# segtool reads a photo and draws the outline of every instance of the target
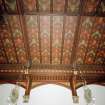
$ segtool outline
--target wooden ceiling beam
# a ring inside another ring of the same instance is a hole
[[[69,13],[67,12],[68,6],[68,0],[65,0],[64,12],[65,13]]]
[[[65,29],[66,19],[65,15],[63,18],[63,26],[62,37],[61,50],[61,51],[60,64],[62,64],[63,57],[63,53],[64,43]]]
[[[34,70],[41,69],[46,69],[53,70],[51,69],[58,70],[72,70],[72,65],[68,65],[58,64],[60,65],[52,64],[33,64],[31,68],[29,68]],[[89,65],[83,64],[85,65],[76,65],[78,66],[77,69],[78,71],[89,70],[94,72],[95,69],[96,71],[99,70],[101,70],[105,71],[105,65]],[[24,68],[24,65],[22,64],[0,64],[0,70],[19,70]]]
[[[6,72],[4,73],[0,72],[0,80],[6,80],[11,81],[9,80],[14,81],[19,79],[19,81],[25,81],[27,78],[27,76],[32,78],[32,81],[38,82],[36,81],[45,82],[49,83],[48,82],[49,80],[49,82],[53,81],[60,82],[58,81],[62,82],[66,81],[64,82],[70,82],[73,74],[73,71],[67,72],[61,71],[63,72],[55,72],[55,69],[54,71],[50,70],[48,70],[50,71],[46,70],[47,71],[49,72],[44,72],[44,70],[42,71],[43,70],[39,71],[41,70],[38,71],[37,69],[37,72],[30,71],[29,74],[24,74],[24,72],[16,72],[18,73],[10,72]],[[89,71],[85,71],[84,74],[84,78],[87,82],[87,83],[91,82],[89,83],[98,82],[102,83],[100,82],[105,82],[105,71],[103,72],[104,71],[100,71],[96,72],[98,71],[93,72]],[[82,81],[79,74],[78,73],[77,78],[78,82],[82,82]],[[21,78],[19,78],[20,76],[21,74]]]
[[[40,16],[37,16],[38,28],[38,37],[39,43],[39,47],[40,59],[40,63],[42,63],[42,58],[41,45],[41,38],[40,25]]]
[[[74,36],[74,40],[72,49],[71,56],[70,64],[74,64],[72,63],[76,62],[76,53],[79,41],[79,35],[80,37],[79,33],[80,27],[81,16],[79,16],[77,22],[76,30],[75,31]]]
[[[50,64],[52,64],[52,42],[53,30],[53,17],[50,16]]]
[[[72,49],[71,56],[70,64],[74,64],[72,63],[76,62],[76,54],[78,46],[80,34],[79,34],[81,23],[81,18],[82,16],[81,15],[83,11],[83,5],[84,1],[82,0],[80,0],[81,3],[80,7],[80,11],[79,9],[80,13],[78,16],[77,23],[74,35],[74,40]]]
[[[21,28],[22,30],[24,42],[24,45],[26,53],[27,58],[27,62],[30,61],[32,61],[30,53],[30,49],[29,44],[28,36],[26,24],[24,15],[20,15],[22,16],[19,16]]]
[[[53,0],[50,0],[50,12],[53,13]]]
[[[39,4],[38,0],[36,0],[36,12],[39,12]]]
[[[101,4],[102,0],[98,0],[98,4],[96,8],[96,13],[94,14],[100,14],[98,12],[100,11],[98,11]]]
[[[23,13],[8,13],[8,15],[24,15],[22,14],[27,15],[34,15],[47,16],[45,15],[52,16],[77,16],[80,14],[74,13],[62,13],[56,12],[52,13],[46,12],[25,12]],[[105,17],[105,14],[98,14],[86,13],[88,14],[83,13],[81,14],[79,15],[81,16],[87,16],[94,17],[92,16],[99,17]]]

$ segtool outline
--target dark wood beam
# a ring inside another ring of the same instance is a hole
[[[59,65],[53,64],[33,64],[30,69],[37,70],[44,69],[42,70],[46,69],[45,70],[47,69],[52,70],[50,69],[57,70],[67,70],[65,71],[70,70],[72,70],[72,65],[68,65],[60,64]],[[104,71],[105,69],[105,65],[89,65],[86,64],[82,65],[78,65],[77,71],[79,68],[80,72],[81,70],[84,71],[85,70],[92,71],[97,70],[95,71],[102,70]],[[18,70],[18,72],[21,68],[22,70],[24,65],[22,64],[0,64],[0,70],[15,70],[13,71]]]
[[[65,0],[64,12],[64,13],[68,13],[68,9],[67,11],[68,7],[68,0]]]
[[[25,20],[25,16],[23,15],[24,16],[20,15],[19,17],[20,21],[20,23],[23,35],[24,43],[23,41],[25,49],[27,58],[27,62],[30,61],[32,61],[30,53],[30,50],[28,36],[27,29]]]
[[[36,0],[36,12],[39,12],[39,4],[38,0]]]
[[[30,74],[24,74],[24,71],[22,74],[21,70],[18,72],[14,72],[10,71],[0,72],[0,80],[4,80],[13,81],[18,80],[20,74],[21,76],[21,81],[26,81],[27,79],[27,77],[31,77],[32,81],[39,82],[37,81],[42,82],[48,82],[46,83],[51,82],[70,82],[72,80],[73,72],[74,71],[64,71],[66,72],[62,71],[59,71],[55,72],[55,70],[46,70],[46,73],[45,70],[38,70],[34,72],[32,69],[29,73]],[[83,73],[85,79],[87,82],[88,83],[101,82],[99,83],[104,82],[105,82],[105,71],[84,71],[84,75]],[[82,81],[80,77],[78,73],[77,75],[77,82],[82,82]]]
[[[65,29],[66,20],[66,16],[64,16],[63,19],[63,25],[62,38],[61,51],[60,64],[62,64],[63,57],[63,53],[64,43]]]
[[[40,16],[37,16],[38,30],[39,28],[38,33],[38,37],[39,43],[39,47],[40,59],[40,63],[42,63],[42,59],[41,46],[41,38],[40,25]]]
[[[50,12],[53,13],[53,0],[50,0]]]
[[[72,49],[71,56],[70,64],[74,64],[72,63],[76,62],[76,53],[79,41],[80,33],[79,35],[80,26],[81,16],[78,17],[78,18],[76,27],[74,35],[74,40]]]
[[[27,15],[38,15],[42,16],[40,15],[44,16],[48,15],[49,16],[77,16],[80,14],[74,13],[60,13],[56,12],[52,13],[46,12],[26,12],[24,13],[8,13],[8,15],[24,15],[22,14]],[[105,14],[99,14],[87,13],[88,14],[83,13],[81,14],[79,15],[81,16],[87,16],[94,17],[92,16],[101,17],[105,17]],[[4,12],[4,14],[5,14],[5,13]]]
[[[83,6],[84,2],[81,0],[80,1],[81,5],[80,6],[80,14],[78,16],[77,23],[74,35],[74,40],[71,54],[71,58],[70,62],[72,65],[75,61],[76,63],[76,54],[78,46],[80,34],[79,34],[81,23],[81,15],[83,10]]]
[[[21,1],[20,3],[20,0],[16,0],[16,3],[17,11],[20,15],[22,12],[23,8],[21,8],[22,2],[22,0]]]
[[[97,5],[95,14],[99,14],[99,11],[98,10],[100,7],[102,0],[98,0],[98,5]]]
[[[19,15],[23,15],[24,13],[24,5],[23,0],[16,0],[17,4],[17,8],[18,12]]]
[[[52,41],[53,29],[53,18],[54,17],[50,16],[50,64],[52,64]]]
[[[4,6],[4,11],[2,12],[7,12],[8,14],[8,12],[6,8],[5,2],[6,1],[2,0],[3,8]]]

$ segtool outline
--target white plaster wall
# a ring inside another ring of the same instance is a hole
[[[19,100],[17,105],[74,105],[76,104],[73,104],[72,99],[71,90],[68,89],[57,85],[51,84],[49,84],[47,85],[40,86],[31,90],[30,98],[29,103],[26,103],[26,104],[22,102],[23,100],[24,90],[21,86],[19,89],[20,95]],[[89,85],[90,89],[92,89],[93,95],[94,95],[96,99],[96,104],[94,105],[105,105],[105,87],[96,85]],[[7,103],[7,99],[10,93],[10,90],[15,86],[12,84],[4,84],[0,85],[0,105],[10,105]],[[78,92],[78,94],[80,98],[80,102],[81,103],[75,105],[77,105],[86,105],[85,101],[83,97],[83,89],[82,87],[77,90]]]

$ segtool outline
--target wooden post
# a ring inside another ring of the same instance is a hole
[[[77,96],[76,87],[76,75],[73,75],[72,79],[70,83],[71,88],[72,92],[72,96]]]
[[[30,76],[28,74],[27,79],[26,83],[27,81],[25,94],[23,97],[24,100],[23,101],[24,103],[28,103],[29,99],[29,97],[32,85],[32,80]]]
[[[76,76],[77,78],[77,73],[75,73],[75,70],[72,78],[70,82],[70,84],[72,92],[73,103],[79,103],[79,97],[77,95],[76,86],[76,81],[77,83],[76,78],[77,80]]]

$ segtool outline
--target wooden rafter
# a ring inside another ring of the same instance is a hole
[[[76,54],[79,41],[79,37],[80,37],[79,33],[81,21],[81,16],[83,9],[83,2],[84,1],[80,0],[81,1],[80,10],[80,15],[79,13],[77,23],[74,35],[74,40],[72,50],[70,63],[73,64],[76,60]]]
[[[67,13],[68,5],[68,0],[65,0],[64,12],[65,13]]]
[[[53,13],[53,0],[50,0],[50,12]]]
[[[31,61],[32,59],[31,60],[30,50],[28,37],[27,33],[27,29],[25,21],[25,16],[20,16],[20,23],[23,35],[24,43],[23,41],[24,45],[26,51],[27,61]]]
[[[101,4],[102,0],[98,0],[98,4],[96,8],[96,13],[94,14],[98,14],[98,10]]]
[[[39,12],[39,4],[38,0],[36,0],[36,12]]]
[[[40,59],[40,63],[42,63],[42,59],[41,46],[41,37],[40,33],[41,35],[40,28],[40,15],[37,16],[38,28],[38,37],[39,43],[39,47]]]
[[[77,24],[74,36],[74,40],[71,54],[71,58],[70,63],[73,64],[75,62],[76,58],[76,52],[79,40],[79,32],[80,26],[81,16],[79,16],[77,22]]]
[[[66,19],[65,15],[63,18],[63,26],[62,37],[61,50],[61,51],[60,64],[62,64],[63,57],[63,53],[64,43],[65,29]]]
[[[52,41],[53,29],[53,17],[50,16],[50,64],[52,64]]]

